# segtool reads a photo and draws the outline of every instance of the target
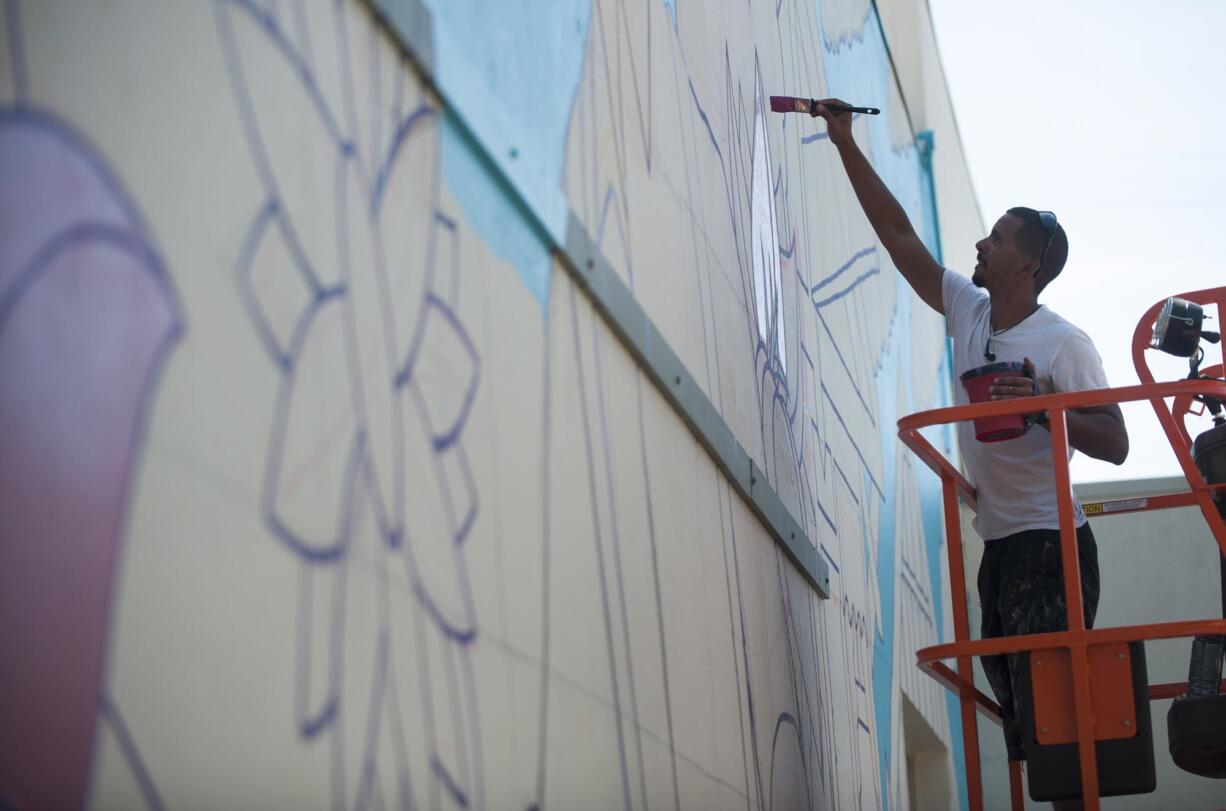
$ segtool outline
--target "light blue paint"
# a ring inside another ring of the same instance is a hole
[[[563,245],[569,207],[561,187],[570,114],[582,72],[590,15],[590,0],[523,0],[513,3],[490,3],[479,0],[424,0],[432,15],[435,58],[434,75],[459,121],[444,131],[443,177],[479,234],[499,256],[511,261],[543,306],[547,302],[550,261],[532,247],[534,229],[530,224],[514,225],[515,215],[536,217],[552,241]],[[508,190],[500,190],[473,151],[479,143],[527,206],[525,212]],[[462,136],[470,130],[473,142]]]
[[[942,571],[945,563],[941,549],[944,542],[944,509],[940,478],[925,465],[918,463],[915,467],[921,508],[930,581],[933,585],[934,597],[934,618],[939,640],[945,642],[943,634],[944,623],[941,584]],[[952,432],[940,427],[921,431],[922,435],[947,458],[954,459],[956,452]],[[952,406],[949,386],[943,386],[938,389],[934,402],[918,405],[917,410],[927,410]],[[940,379],[949,380],[950,358],[945,355],[937,372]]]
[[[551,265],[551,257],[546,237],[533,227],[531,217],[515,199],[508,188],[497,180],[497,176],[482,158],[479,150],[465,134],[460,123],[449,113],[442,119],[441,140],[444,179],[465,210],[467,224],[474,228],[494,253],[514,267],[524,283],[539,302],[544,313],[548,299]]]
[[[922,171],[920,176],[923,195],[924,210],[923,225],[923,240],[938,263],[943,265],[943,252],[940,236],[935,184],[933,173],[932,155],[935,148],[935,137],[932,130],[925,130],[916,134],[916,145]]]
[[[663,0],[664,5],[669,12],[670,10],[673,20],[674,29],[677,25],[677,21],[676,0]]]
[[[918,155],[913,145],[896,149],[891,142],[890,109],[893,76],[879,21],[870,5],[859,34],[830,41],[821,23],[820,0],[815,0],[828,94],[854,104],[881,107],[882,115],[867,119],[868,155],[878,173],[934,248],[936,224]],[[910,335],[911,297],[907,283],[898,275],[895,308],[890,337],[876,370],[878,419],[883,457],[883,493],[877,542],[877,575],[880,598],[880,624],[875,636],[872,680],[883,808],[888,809],[888,779],[891,756],[891,722],[894,637],[897,477],[895,458],[899,395],[899,366]],[[939,485],[934,476],[920,477],[920,505],[939,636],[942,632],[940,561],[943,516]],[[949,695],[954,765],[961,809],[967,808],[962,740],[956,699]],[[907,369],[904,375],[903,403],[908,413],[915,410],[910,383],[917,370]]]

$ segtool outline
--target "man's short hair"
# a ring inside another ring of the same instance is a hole
[[[1040,292],[1059,275],[1065,264],[1068,253],[1068,243],[1066,233],[1058,222],[1049,244],[1046,243],[1048,238],[1038,211],[1027,207],[1013,207],[1006,212],[1022,221],[1022,226],[1017,235],[1018,242],[1024,251],[1043,262],[1035,276],[1036,293]],[[1044,254],[1044,245],[1048,248]]]

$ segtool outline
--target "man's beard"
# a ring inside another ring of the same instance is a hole
[[[976,270],[973,273],[971,280],[974,286],[981,288],[985,286],[983,275],[981,271]]]

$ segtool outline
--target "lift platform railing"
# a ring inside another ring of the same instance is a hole
[[[1151,401],[1189,484],[1189,492],[1151,497],[1131,511],[1198,505],[1222,553],[1226,556],[1226,526],[1214,503],[1214,493],[1226,486],[1207,483],[1194,463],[1188,435],[1167,402],[1168,398],[1186,410],[1193,397],[1206,396],[1226,400],[1226,381],[1202,379],[1155,383],[1147,368],[1137,367],[1145,383],[1135,386],[1004,400],[931,410],[899,419],[899,438],[941,478],[955,636],[955,642],[921,649],[917,654],[919,668],[959,695],[970,811],[983,811],[983,802],[976,711],[1000,724],[999,707],[973,685],[972,659],[979,656],[1049,649],[1066,649],[1071,657],[1078,752],[1084,807],[1090,811],[1099,809],[1099,786],[1093,725],[1088,647],[1097,644],[1226,634],[1226,619],[1219,618],[1089,630],[1085,628],[1069,465],[1069,446],[1066,415],[1069,410],[1138,401]],[[958,500],[975,509],[974,489],[957,468],[920,433],[925,428],[976,419],[1045,412],[1049,415],[1052,443],[1054,484],[1060,524],[1063,572],[1078,575],[1064,578],[1069,627],[1068,631],[972,641],[970,637]],[[1175,697],[1186,691],[1186,682],[1150,686],[1149,700]],[[1023,809],[1020,764],[1012,763],[1010,777],[1013,809]],[[956,660],[956,671],[943,662],[950,659]],[[1205,293],[1226,294],[1226,287]]]

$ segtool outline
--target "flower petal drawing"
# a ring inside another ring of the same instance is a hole
[[[324,381],[345,377],[347,367],[343,341],[344,301],[340,295],[329,295],[313,305],[302,318],[293,344],[290,368],[282,378],[269,450],[264,499],[267,518],[275,534],[293,550],[305,558],[322,561],[336,559],[344,553],[354,489],[364,453],[365,439],[360,431],[350,392],[320,385]]]
[[[266,349],[276,365],[284,369],[290,365],[290,346],[299,323],[314,302],[323,296],[324,292],[312,287],[309,270],[298,261],[297,254],[286,241],[288,231],[280,205],[276,200],[269,200],[261,209],[253,221],[242,249],[236,271],[243,301]]]
[[[441,452],[455,442],[463,428],[474,401],[479,377],[480,365],[476,349],[453,309],[431,293],[427,298],[427,307],[421,339],[421,351],[413,353],[414,366],[405,370],[405,377],[420,391],[421,414],[431,435],[434,449]]]
[[[348,369],[358,415],[369,441],[367,463],[373,478],[372,491],[382,530],[389,539],[397,538],[403,525],[404,470],[402,396],[394,385],[397,340],[390,289],[380,237],[370,213],[369,189],[358,165],[351,161],[344,161],[342,185],[345,190],[338,215],[338,241],[341,252],[338,260],[347,289],[345,300],[345,334]]]
[[[438,114],[421,88],[408,104],[401,69],[384,85],[383,33],[373,24],[348,31],[355,18],[342,3],[281,3],[258,7],[250,0],[215,0],[217,25],[239,115],[263,199],[238,252],[235,276],[256,337],[281,370],[262,496],[265,523],[297,557],[300,566],[295,713],[299,734],[310,741],[326,739],[334,807],[399,801],[402,806],[448,797],[463,805],[482,796],[476,699],[467,644],[477,635],[476,611],[461,546],[477,520],[479,499],[462,440],[480,380],[479,354],[457,310],[460,291],[459,233],[455,221],[440,211],[441,147]],[[347,588],[355,560],[378,571],[377,595]],[[287,122],[317,124],[290,133]],[[407,636],[416,642],[407,650],[396,643]],[[436,710],[444,698],[450,714]]]
[[[462,640],[474,638],[476,631],[474,610],[464,562],[456,543],[458,524],[455,514],[457,504],[467,515],[477,503],[466,484],[458,487],[448,480],[446,467],[433,449],[434,439],[423,416],[421,395],[414,387],[410,387],[416,418],[406,422],[406,453],[415,462],[407,469],[407,485],[405,563],[410,583],[428,613],[447,635]]]
[[[434,277],[437,228],[432,218],[420,216],[423,204],[433,211],[436,205],[440,180],[438,123],[436,111],[422,104],[399,121],[386,157],[377,169],[372,188],[372,209],[386,253],[389,291],[396,334],[400,342],[399,357],[403,364],[404,346],[412,343],[420,331],[424,304],[423,291],[430,289]]]
[[[340,127],[339,117],[320,91],[316,75],[273,16],[244,0],[220,0],[216,8],[223,46],[228,51],[231,81],[260,181],[269,197],[276,200],[284,215],[281,223],[288,247],[318,290],[337,283],[337,270],[333,262],[338,253],[335,223],[337,194],[335,163],[318,159],[322,155],[341,155],[349,149]],[[295,144],[294,149],[266,149],[265,143]],[[316,121],[319,126],[302,128],[301,121]]]
[[[294,700],[297,727],[302,739],[313,739],[333,726],[338,716],[340,668],[339,645],[342,639],[344,600],[347,571],[345,566],[319,566],[305,559],[299,562],[297,649],[297,665]]]

